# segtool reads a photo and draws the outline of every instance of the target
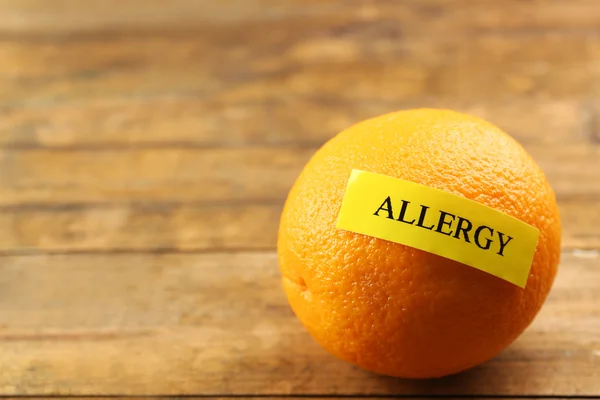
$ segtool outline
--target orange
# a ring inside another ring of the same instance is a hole
[[[447,110],[422,109],[396,112],[361,122],[340,133],[318,150],[301,173],[290,192],[282,214],[278,240],[278,253],[284,288],[294,312],[314,338],[327,350],[342,359],[373,372],[400,377],[419,378],[438,377],[459,372],[492,358],[517,338],[531,322],[542,305],[552,285],[559,261],[561,228],[555,196],[540,168],[517,142],[494,125],[475,117]],[[403,245],[335,228],[349,175],[354,168],[411,181],[446,191],[479,202],[517,218],[539,229],[540,236],[525,290],[490,274],[454,261]]]

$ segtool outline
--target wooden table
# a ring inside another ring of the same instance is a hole
[[[497,1],[439,0],[370,1],[362,0],[98,0],[86,1],[0,0],[0,395],[13,396],[79,396],[326,397],[425,396],[537,397],[600,397],[600,30],[600,4],[597,0]],[[499,357],[464,374],[433,381],[407,381],[372,375],[331,357],[314,342],[291,313],[281,288],[275,252],[276,233],[282,202],[299,171],[318,146],[345,127],[366,117],[417,106],[450,107],[486,117],[514,135],[543,167],[558,196],[564,227],[562,263],[556,284],[542,312],[528,331]]]

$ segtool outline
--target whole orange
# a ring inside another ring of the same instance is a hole
[[[559,263],[561,227],[555,196],[540,168],[517,142],[494,125],[475,117],[447,110],[421,109],[396,112],[361,122],[340,133],[319,149],[305,167],[289,193],[281,219],[278,242],[278,253],[285,291],[295,314],[319,343],[336,356],[370,371],[399,377],[416,378],[438,377],[459,372],[492,358],[518,337],[530,323],[542,305],[551,287]],[[471,199],[517,218],[539,229],[540,237],[525,289],[485,272],[439,256],[403,245],[335,228],[336,222],[349,176],[353,168],[415,182]]]

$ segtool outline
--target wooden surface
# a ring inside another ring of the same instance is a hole
[[[350,396],[565,397],[600,397],[600,30],[600,3],[596,0],[511,0],[495,1],[439,0],[368,1],[356,0],[143,0],[0,0],[0,396],[200,396],[207,397]],[[300,169],[320,144],[353,122],[389,111],[418,106],[451,107],[488,118],[515,136],[542,166],[557,193],[564,223],[563,256],[557,282],[544,308],[528,331],[496,359],[465,373],[435,381],[407,381],[372,375],[331,357],[312,340],[289,310],[280,285],[275,249],[276,230],[283,200]]]

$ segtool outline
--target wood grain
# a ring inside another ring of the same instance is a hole
[[[335,359],[313,341],[292,314],[283,295],[275,254],[271,252],[229,254],[183,255],[30,256],[0,258],[0,352],[4,355],[0,360],[0,390],[3,394],[70,395],[154,394],[267,395],[307,394],[368,395],[477,395],[600,396],[600,314],[597,284],[600,276],[598,252],[566,253],[553,291],[536,321],[522,337],[497,358],[464,374],[435,381],[406,381],[372,375]]]
[[[29,204],[99,203],[121,201],[192,201],[207,202],[273,200],[283,199],[303,167],[315,150],[311,148],[276,148],[259,147],[239,149],[167,149],[80,151],[53,151],[41,149],[25,150],[8,150],[0,152],[0,205]],[[578,196],[600,196],[600,147],[578,144],[566,144],[558,146],[532,145],[526,147],[545,172],[559,198]]]
[[[507,101],[487,101],[468,102],[450,99],[443,101],[435,99],[378,101],[352,101],[297,98],[285,98],[275,101],[243,102],[223,102],[187,97],[157,97],[134,99],[107,99],[51,104],[43,106],[5,108],[0,119],[0,146],[4,148],[40,148],[83,149],[177,147],[318,146],[340,131],[361,120],[401,109],[424,107],[443,107],[462,111],[488,119],[502,128],[523,144],[594,144],[593,135],[596,129],[591,118],[598,113],[595,107],[582,105],[580,100],[514,99]]]
[[[55,206],[46,208],[30,207],[5,209],[4,213],[0,212],[0,254],[58,253],[163,252],[190,252],[256,250],[275,249],[282,201],[271,203],[244,204],[240,203],[218,205],[158,203]],[[562,201],[560,205],[563,228],[562,244],[564,248],[589,249],[600,248],[600,200],[575,199]]]
[[[461,35],[416,36],[402,35],[400,22],[336,22],[336,15],[331,15],[332,20],[281,20],[274,18],[256,25],[251,22],[216,26],[200,25],[190,31],[163,33],[82,36],[82,40],[61,40],[43,35],[41,40],[26,41],[20,37],[0,39],[0,78],[3,94],[1,105],[6,107],[46,105],[61,102],[77,102],[102,99],[183,96],[227,102],[276,101],[291,97],[354,101],[393,101],[423,99],[459,99],[465,101],[489,101],[518,96],[537,98],[553,97],[583,99],[597,96],[600,79],[600,36],[585,32],[554,32],[513,36],[509,34],[470,35],[467,40]]]
[[[464,0],[406,0],[395,4],[380,0],[365,2],[358,0],[232,0],[210,1],[184,0],[89,0],[84,3],[72,0],[54,0],[51,4],[42,0],[0,0],[0,7],[4,11],[0,19],[1,31],[18,33],[90,31],[128,29],[181,29],[200,24],[261,23],[274,19],[285,21],[310,18],[318,20],[335,16],[370,21],[378,19],[395,20],[406,23],[402,28],[411,32],[422,31],[437,34],[441,32],[467,33],[491,30],[530,29],[594,29],[598,27],[596,2],[592,0],[572,0],[567,4],[556,0],[532,2],[515,0],[486,4]]]

